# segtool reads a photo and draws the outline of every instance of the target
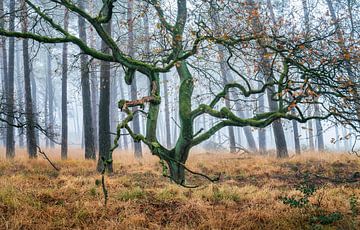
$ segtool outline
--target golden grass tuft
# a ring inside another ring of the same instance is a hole
[[[0,158],[0,229],[211,229],[310,229],[309,219],[316,211],[305,211],[299,208],[292,208],[282,203],[280,197],[285,196],[301,196],[296,187],[301,182],[303,173],[310,172],[310,180],[320,189],[309,199],[312,204],[321,203],[321,208],[329,213],[338,211],[343,214],[343,218],[328,227],[332,229],[356,229],[360,227],[360,214],[351,212],[350,197],[355,196],[360,204],[360,181],[349,183],[342,179],[351,178],[360,169],[360,158],[346,154],[316,153],[309,153],[281,160],[270,157],[244,155],[196,153],[191,155],[187,166],[193,169],[213,176],[221,173],[220,182],[212,184],[195,176],[189,176],[189,183],[202,184],[197,189],[188,189],[175,185],[161,175],[161,168],[158,158],[146,153],[142,160],[137,160],[129,152],[114,152],[114,174],[105,177],[110,199],[106,208],[103,204],[104,200],[101,186],[95,182],[101,178],[95,170],[96,162],[82,160],[83,150],[71,148],[68,161],[59,160],[59,149],[45,150],[62,171],[56,172],[44,159],[28,160],[24,150],[20,150],[14,160],[7,162],[2,154]]]

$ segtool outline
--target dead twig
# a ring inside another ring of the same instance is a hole
[[[42,156],[45,160],[47,160],[50,164],[56,171],[60,171],[60,169],[51,161],[47,155],[40,147],[41,146],[36,146],[38,150],[38,151]]]

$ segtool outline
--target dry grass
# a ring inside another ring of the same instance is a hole
[[[302,179],[302,173],[309,172],[313,175],[321,175],[325,178],[311,177],[311,182],[320,188],[310,200],[314,203],[321,201],[321,207],[327,212],[339,211],[345,216],[328,228],[341,229],[355,229],[360,227],[360,214],[353,216],[350,210],[349,198],[353,195],[360,199],[360,181],[351,183],[342,182],[341,178],[350,178],[356,172],[360,171],[360,158],[343,154],[310,153],[281,161],[271,157],[256,157],[225,154],[193,154],[189,162],[189,167],[210,175],[214,175],[221,171],[221,181],[213,185],[192,176],[190,182],[203,184],[197,189],[187,189],[174,185],[161,176],[161,168],[157,158],[147,154],[142,161],[135,160],[129,153],[115,152],[114,163],[115,173],[106,178],[109,194],[108,206],[104,207],[101,187],[95,185],[95,181],[101,177],[95,172],[95,162],[81,160],[81,150],[71,150],[69,161],[61,161],[54,156],[60,151],[56,150],[50,155],[61,168],[59,173],[54,171],[48,163],[41,159],[35,160],[28,160],[23,152],[17,152],[18,157],[13,161],[5,161],[3,155],[0,161],[0,229],[149,229],[298,229],[311,228],[308,221],[313,213],[306,212],[302,209],[289,207],[281,202],[280,197],[299,193],[294,189]],[[328,178],[339,178],[333,182]]]

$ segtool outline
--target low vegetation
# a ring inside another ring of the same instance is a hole
[[[61,169],[58,173],[44,160],[28,160],[25,152],[17,154],[17,158],[11,162],[0,158],[0,229],[136,229],[140,228],[157,229],[310,229],[359,229],[360,225],[360,158],[347,154],[309,153],[281,160],[270,157],[262,157],[247,155],[196,153],[192,154],[188,166],[208,175],[216,175],[221,174],[219,182],[211,184],[204,180],[193,176],[189,177],[189,184],[201,184],[199,188],[189,189],[174,184],[162,176],[162,169],[157,158],[148,154],[140,161],[133,158],[130,153],[114,152],[114,173],[106,176],[106,183],[109,193],[109,200],[105,207],[99,173],[95,172],[96,161],[85,161],[76,157],[80,151],[70,150],[70,160],[61,161],[53,156],[60,155],[56,149],[50,156]]]

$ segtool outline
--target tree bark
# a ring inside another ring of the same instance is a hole
[[[259,146],[259,150],[260,154],[265,155],[266,153],[266,129],[264,128],[260,128],[258,131]],[[265,94],[263,93],[261,94],[260,94],[258,99],[259,103],[258,107],[259,113],[264,113],[265,111]],[[259,83],[259,87],[261,87],[261,83]]]
[[[17,107],[17,111],[23,113],[25,112],[23,107],[24,101],[24,89],[23,82],[20,65],[21,64],[20,59],[20,48],[18,43],[16,41],[16,60],[15,58],[16,66],[16,89]],[[20,127],[22,128],[17,128],[18,137],[19,143],[19,147],[22,148],[24,147],[24,128]],[[20,122],[24,124],[25,120],[23,117],[20,117]]]
[[[54,135],[54,127],[55,123],[54,118],[54,90],[52,80],[52,59],[50,51],[47,53],[48,61],[48,69],[47,78],[48,84],[47,82],[48,98],[48,116],[49,116],[48,120],[48,124],[47,129],[48,127],[48,132],[50,135],[51,139],[49,140],[49,144],[50,148],[54,148],[54,141],[53,143],[52,138]],[[48,137],[47,140],[49,139]]]
[[[7,82],[6,86],[7,86],[6,90],[7,122],[10,124],[14,124],[14,63],[15,55],[14,57],[15,51],[15,38],[11,37],[9,40],[9,54]],[[12,125],[8,125],[7,124],[6,141],[6,158],[14,158],[15,154],[14,128]],[[15,0],[10,0],[9,3],[10,18],[9,25],[9,30],[14,32],[15,26]]]
[[[315,148],[314,140],[313,135],[314,137],[313,132],[313,124],[312,120],[309,120],[307,124],[308,126],[308,131],[309,135],[308,133],[309,143],[309,148],[310,150],[314,150]],[[308,116],[311,116],[312,115],[310,110],[308,110]]]
[[[37,158],[37,145],[35,131],[35,120],[33,110],[32,97],[31,92],[30,65],[29,51],[28,39],[22,39],[23,56],[24,78],[25,104],[26,124],[26,132],[27,148],[28,154],[30,158]],[[22,31],[27,32],[28,23],[27,18],[27,8],[24,0],[21,1],[22,7]]]
[[[1,40],[1,45],[2,55],[1,53],[3,71],[2,72],[2,88],[3,92],[6,92],[7,86],[6,87],[7,83],[8,67],[7,55],[6,42],[6,37],[2,36],[0,42]],[[5,27],[4,14],[4,1],[2,0],[0,0],[0,28],[4,28]]]
[[[61,109],[62,119],[62,123],[61,144],[61,159],[65,160],[66,158],[67,160],[68,152],[68,120],[67,99],[67,89],[68,67],[68,47],[67,43],[64,43],[62,49],[62,81],[61,79],[62,87]],[[69,13],[68,9],[65,9],[64,16],[64,30],[66,31],[68,30],[69,18]]]
[[[98,92],[99,94],[98,83],[97,64],[95,60],[91,60],[91,70],[90,74],[91,92],[91,103],[92,111],[93,129],[94,143],[95,147],[95,151],[98,151],[98,107],[99,99]],[[94,34],[94,30],[92,26],[89,29],[90,47],[96,49],[96,38]],[[93,0],[89,0],[90,10],[93,15],[95,11],[95,8]]]
[[[317,143],[318,151],[324,151],[324,143],[323,130],[321,122],[321,120],[317,119],[315,121],[316,131]],[[315,104],[315,116],[320,116],[320,109],[318,104]]]
[[[33,67],[32,62],[29,63],[30,67],[30,71],[31,89],[31,93],[33,101],[32,108],[33,108],[34,118],[36,124],[39,124],[38,120],[37,111],[38,110],[37,103],[37,88],[36,90],[37,85],[35,77],[33,71]],[[39,130],[36,129],[35,131],[36,141],[37,144],[40,145]]]
[[[2,36],[0,40],[1,42],[1,46],[2,54],[1,52],[2,66],[2,89],[3,95],[1,96],[6,98],[7,82],[8,76],[7,78],[8,72],[8,67],[6,43],[6,37]],[[0,28],[5,28],[4,13],[4,1],[2,0],[0,0]],[[2,128],[1,132],[3,140],[3,145],[6,146],[6,130]],[[5,119],[7,118],[5,117],[4,117]]]
[[[110,127],[111,133],[116,133],[116,130],[118,121],[117,116],[118,118],[118,110],[117,106],[114,106],[117,104],[118,86],[117,86],[116,71],[114,71],[115,73],[110,76],[110,119]],[[111,135],[111,143],[113,143],[115,135]],[[118,142],[120,149],[121,147],[121,142]]]
[[[168,80],[166,79],[166,75],[165,73],[163,78],[164,80],[164,100],[165,114],[165,118],[166,136],[166,147],[169,148],[171,147],[171,136],[170,119],[170,114],[169,103]]]
[[[110,129],[109,113],[110,99],[110,62],[101,61],[100,74],[100,90],[99,113],[99,157],[97,167],[97,169],[99,172],[103,171],[104,165],[106,165],[106,169],[109,173],[113,173],[112,160],[111,162],[112,157],[110,151],[111,146]],[[101,47],[102,51],[106,53],[110,53],[110,49],[103,40]],[[104,28],[109,35],[111,35],[111,21],[103,25]]]
[[[95,147],[95,143],[93,133],[92,109],[91,106],[90,83],[90,77],[88,63],[88,56],[83,54],[80,56],[81,82],[82,93],[83,125],[84,140],[85,152],[85,159],[96,159]],[[87,41],[86,26],[84,17],[79,16],[78,19],[79,37],[85,44]],[[79,8],[85,9],[84,1],[79,1]]]

